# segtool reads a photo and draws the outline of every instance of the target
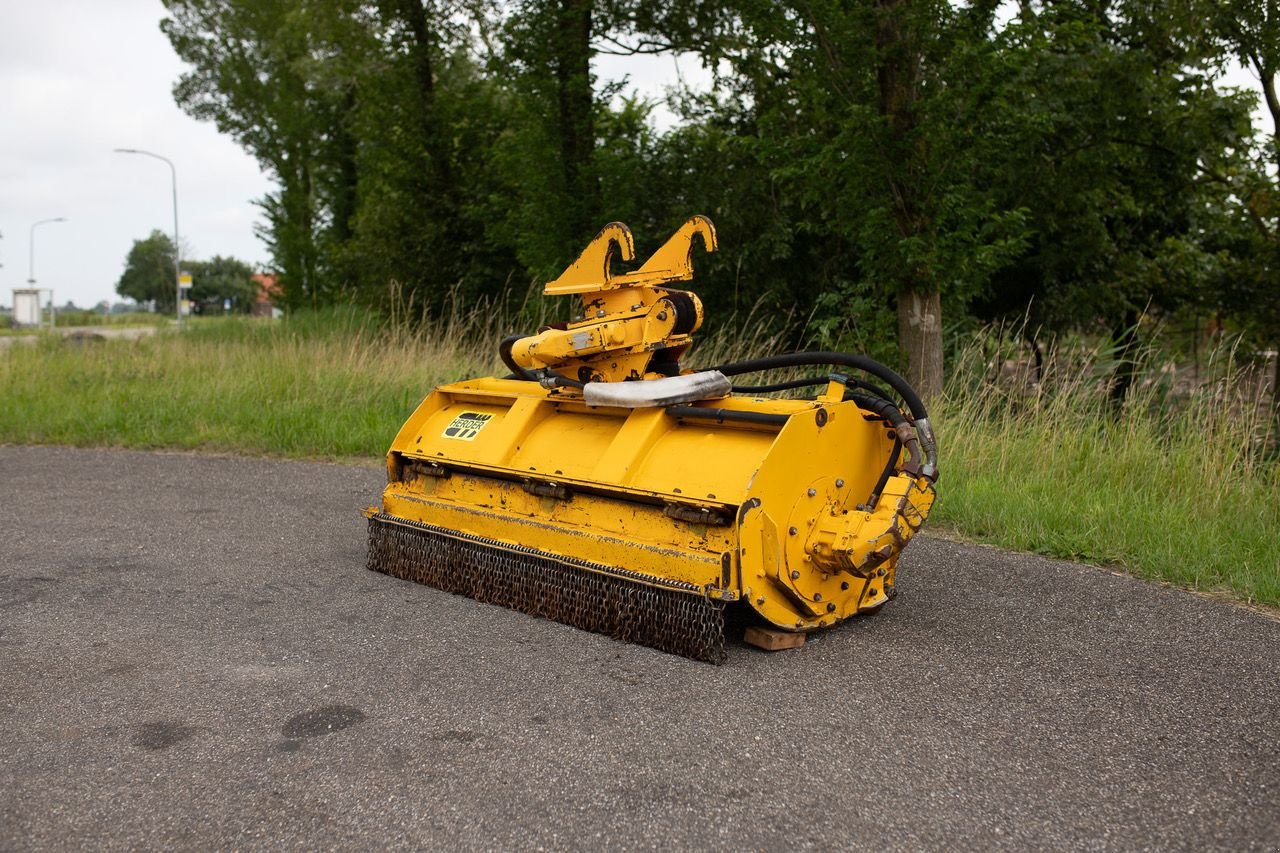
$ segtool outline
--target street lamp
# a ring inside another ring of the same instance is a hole
[[[180,250],[178,220],[178,209],[176,175],[176,168],[171,160],[161,155],[146,150],[127,148],[115,148],[115,153],[137,154],[151,157],[165,162],[170,167],[172,178],[173,212],[174,222],[174,251],[175,283],[176,293],[175,308],[178,326],[182,326],[182,300]]]
[[[40,225],[57,222],[63,222],[68,221],[63,217],[56,217],[37,221],[30,226],[29,255],[29,272],[28,283],[33,285],[37,282],[34,278],[34,251],[35,229]]]
[[[34,286],[36,282],[34,275],[34,251],[35,231],[37,227],[44,224],[67,221],[65,217],[56,217],[38,221],[32,224],[29,231],[29,271],[28,284]],[[56,322],[53,301],[53,293],[50,288],[49,294],[50,301],[49,306],[50,326],[54,326]],[[38,310],[39,291],[36,295]],[[42,319],[38,323],[43,324]]]

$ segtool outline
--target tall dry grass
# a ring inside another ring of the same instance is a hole
[[[1269,409],[1250,397],[1229,352],[1222,353],[1209,377],[1188,389],[1173,381],[1150,352],[1138,366],[1138,380],[1122,410],[1111,405],[1105,383],[1115,354],[1074,344],[1050,353],[1039,381],[995,372],[988,339],[982,337],[953,360],[947,393],[933,405],[940,443],[942,476],[933,521],[974,539],[1030,551],[1120,566],[1138,574],[1280,607],[1280,481]],[[50,335],[37,345],[0,350],[0,442],[195,449],[317,458],[379,458],[413,408],[437,384],[471,376],[506,374],[496,355],[496,341],[513,331],[530,331],[544,320],[525,304],[483,307],[425,322],[405,304],[388,321],[352,306],[298,314],[282,320],[212,319],[136,341],[63,343]],[[764,326],[748,315],[701,339],[688,363],[705,366],[787,350],[781,333],[743,331]]]
[[[1109,395],[1115,353],[1078,344],[1048,352],[1039,381],[1029,381],[1025,368],[997,377],[985,346],[977,343],[961,352],[946,393],[937,406],[944,467],[936,519],[972,537],[1003,546],[1119,566],[1131,572],[1202,590],[1220,590],[1251,601],[1280,605],[1280,469],[1274,456],[1275,429],[1266,387],[1249,379],[1229,348],[1216,353],[1207,376],[1189,387],[1151,350],[1137,354],[1137,379],[1121,407]]]
[[[482,324],[448,321],[431,327],[385,322],[359,309],[348,307],[301,314],[280,322],[234,318],[197,321],[185,331],[165,330],[141,340],[67,343],[50,337],[31,347],[12,347],[0,359],[0,441],[197,449],[319,457],[375,456],[383,453],[401,423],[433,385],[468,374],[497,369],[491,340]]]

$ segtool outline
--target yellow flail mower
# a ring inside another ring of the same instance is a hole
[[[701,215],[689,220],[637,270],[613,274],[613,262],[634,260],[634,240],[627,226],[611,222],[543,293],[580,298],[581,308],[572,321],[501,341],[499,352],[512,375],[471,379],[441,386],[430,393],[396,435],[388,456],[388,482],[380,506],[368,509],[368,568],[657,649],[715,663],[725,660],[725,607],[745,607],[783,631],[813,631],[880,607],[893,596],[896,560],[931,508],[937,471],[935,441],[922,400],[899,375],[868,357],[832,352],[793,353],[691,371],[680,364],[704,318],[699,297],[672,284],[691,280],[694,237],[710,252],[718,247],[713,224]],[[729,377],[810,366],[828,370],[820,376],[752,386],[734,386]],[[765,395],[798,388],[818,388],[809,399],[780,399]]]

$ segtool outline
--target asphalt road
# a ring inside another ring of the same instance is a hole
[[[91,326],[57,327],[56,332],[65,339],[81,343],[111,339],[136,340],[154,335],[157,329],[153,324],[148,326]],[[0,335],[0,351],[16,343],[34,344],[40,341],[47,332],[40,330],[34,330],[27,334],[7,335]]]
[[[829,630],[797,651],[769,654],[735,643],[725,666],[699,664],[365,571],[362,506],[375,502],[383,474],[376,468],[113,451],[0,447],[0,849],[147,848],[503,848],[1280,849],[1280,623],[1246,610],[1081,566],[923,537],[909,548],[898,576],[901,595],[879,616]]]

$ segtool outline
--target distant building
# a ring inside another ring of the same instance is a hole
[[[49,293],[49,326],[53,325],[53,313],[52,290],[40,288],[14,288],[13,292],[13,325],[20,327],[37,327],[43,325],[44,319],[41,304],[41,293]]]
[[[267,273],[253,274],[252,279],[258,286],[257,296],[252,311],[253,316],[273,317],[277,315],[276,303],[283,294],[278,282],[276,275]]]

